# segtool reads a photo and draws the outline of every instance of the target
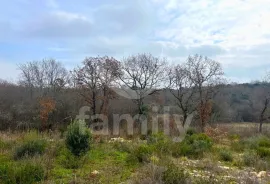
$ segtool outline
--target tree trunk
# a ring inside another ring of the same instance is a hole
[[[185,126],[187,118],[187,114],[185,113],[184,112],[183,119],[183,124],[182,122],[183,128]]]
[[[138,106],[139,114],[143,114],[143,100],[142,99],[138,99],[138,103],[137,101]]]
[[[96,94],[97,93],[93,92],[92,97],[92,107],[93,115],[96,115]]]
[[[260,121],[259,128],[259,132],[262,133],[262,129],[263,121]]]
[[[268,107],[269,101],[269,100],[270,99],[266,98],[264,104],[264,106],[261,112],[259,122],[260,123],[259,126],[259,132],[262,133],[262,127],[264,119],[264,115]]]

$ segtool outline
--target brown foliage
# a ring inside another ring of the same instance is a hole
[[[224,127],[217,127],[215,128],[208,126],[205,129],[205,134],[212,138],[214,141],[219,142],[224,138],[227,137],[228,133],[228,130]]]
[[[52,98],[46,97],[39,99],[40,111],[40,118],[42,122],[42,129],[45,130],[49,117],[49,114],[55,110],[56,105],[55,101]]]
[[[206,101],[206,103],[203,103],[203,102],[199,105],[198,110],[200,119],[200,123],[202,130],[203,132],[206,125],[206,123],[210,120],[212,109],[212,102],[210,101]]]

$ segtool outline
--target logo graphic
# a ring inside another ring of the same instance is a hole
[[[171,106],[167,106],[163,107],[164,113],[158,113],[158,107],[154,106],[152,109],[151,115],[147,117],[144,115],[138,114],[134,116],[127,114],[113,114],[113,119],[111,129],[112,135],[119,136],[120,128],[120,123],[124,121],[127,125],[126,127],[126,131],[128,135],[134,135],[134,128],[135,122],[140,122],[140,135],[147,135],[149,129],[153,133],[163,132],[164,134],[172,137],[173,141],[178,142],[183,140],[190,125],[194,116],[194,113],[188,115],[187,119],[185,120],[185,124],[183,124],[183,116],[178,114],[169,114],[170,109],[176,107]],[[109,130],[108,117],[103,114],[87,115],[87,112],[90,112],[90,107],[84,105],[79,111],[79,115],[77,115],[76,119],[84,121],[87,123],[87,119],[89,122],[89,126],[92,130],[94,135],[110,135]],[[171,135],[172,130],[179,132],[177,135]],[[162,127],[160,125],[162,121]]]

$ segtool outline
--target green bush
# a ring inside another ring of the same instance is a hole
[[[185,138],[183,142],[187,142],[189,144],[193,144],[199,141],[203,141],[204,142],[208,145],[210,146],[208,147],[212,146],[213,142],[211,138],[206,135],[206,134],[201,133],[199,134],[194,134],[190,136]]]
[[[247,166],[253,166],[257,163],[258,159],[258,156],[256,152],[251,150],[250,151],[248,150],[244,152],[242,157],[243,161],[243,163]]]
[[[255,137],[251,137],[244,141],[243,142],[245,145],[247,149],[258,149],[260,147],[270,148],[270,139],[268,137],[262,136],[253,136]]]
[[[222,161],[231,162],[233,161],[233,156],[231,151],[226,149],[223,149],[219,151],[219,156]]]
[[[269,157],[270,159],[270,139],[268,137],[264,136],[254,136],[242,142],[247,150],[255,150],[260,157],[263,158]]]
[[[264,158],[269,157],[270,159],[270,149],[268,148],[262,147],[260,147],[256,149],[258,155],[262,158]]]
[[[147,136],[147,143],[150,144],[155,144],[160,142],[164,142],[168,139],[167,138],[162,132],[157,133],[148,135]]]
[[[140,162],[148,162],[150,157],[151,157],[152,153],[153,153],[154,149],[152,146],[143,144],[141,145],[140,145],[136,148],[134,150],[134,154],[137,158],[139,161]]]
[[[261,147],[270,148],[270,139],[268,137],[262,136],[260,138],[259,136],[258,142],[258,146]]]
[[[1,163],[0,168],[0,183],[7,184],[31,184],[39,182],[45,179],[45,170],[43,166],[39,163],[24,162],[15,164],[16,163],[9,162],[7,163]]]
[[[66,145],[67,147],[71,152],[73,154],[76,156],[80,156],[86,153],[90,148],[91,134],[89,130],[86,126],[85,122],[81,121],[75,121],[68,126],[67,130],[66,141]]]
[[[173,156],[183,156],[194,157],[198,157],[204,153],[204,152],[208,151],[212,148],[213,142],[211,138],[204,134],[194,134],[190,136],[186,136],[184,140],[183,141],[179,143],[175,143],[173,146],[172,152]]]
[[[46,141],[42,139],[37,139],[39,140],[30,140],[26,142],[25,142],[21,145],[15,149],[14,157],[15,159],[19,159],[27,156],[32,157],[36,155],[40,155],[44,153],[46,148]]]
[[[154,150],[158,153],[163,154],[169,153],[171,152],[171,148],[173,143],[172,140],[162,133],[156,133],[158,134],[153,134],[148,136],[147,139],[147,144],[152,146]]]
[[[189,176],[185,173],[183,169],[181,169],[173,164],[170,164],[167,169],[167,170],[163,172],[162,177],[162,181],[163,179],[164,184],[183,184],[188,183],[188,180]]]

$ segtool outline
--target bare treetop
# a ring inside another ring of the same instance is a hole
[[[157,89],[162,87],[164,79],[165,73],[165,69],[166,63],[165,59],[161,59],[153,56],[150,54],[137,54],[139,55],[132,56],[125,58],[122,64],[122,75],[120,75],[120,78],[123,83],[128,87],[135,90],[153,89]]]
[[[193,56],[189,56],[187,62],[187,69],[190,73],[190,77],[193,82],[198,85],[204,86],[206,85],[210,85],[219,81],[223,78],[224,74],[222,67],[220,63],[206,57],[200,55],[197,55]]]
[[[24,86],[26,86],[30,89],[37,88],[44,92],[53,91],[55,91],[61,89],[66,86],[69,82],[69,76],[68,71],[64,68],[62,64],[53,59],[45,59],[41,61],[34,61],[19,65],[19,69],[21,70],[21,75],[19,83]]]
[[[166,77],[166,72],[167,68],[166,67],[167,63],[166,63],[165,59],[161,59],[153,56],[150,54],[140,54],[132,56],[125,58],[121,64],[121,74],[119,75],[120,83],[124,84],[125,87],[118,92],[117,93],[121,95],[134,100],[138,106],[139,113],[142,113],[143,103],[143,99],[147,96],[152,94],[165,87],[164,83],[166,80],[165,75]]]

